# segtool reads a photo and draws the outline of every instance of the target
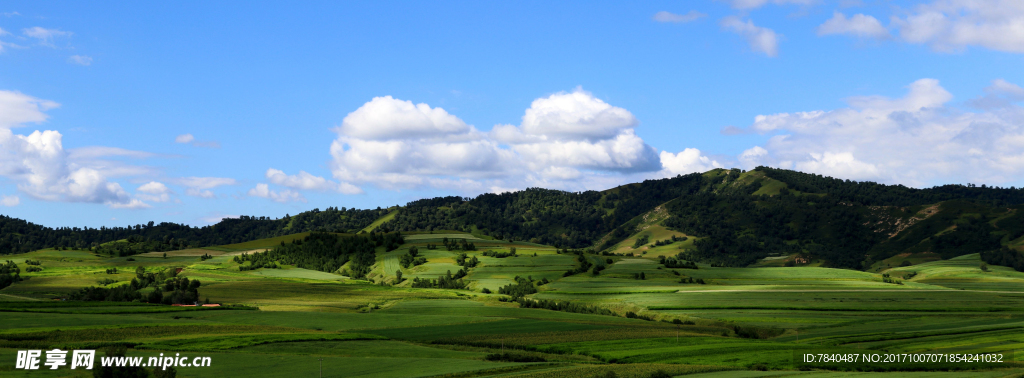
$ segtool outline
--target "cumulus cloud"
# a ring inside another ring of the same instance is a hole
[[[360,188],[346,183],[342,184],[317,176],[301,171],[296,175],[288,175],[280,170],[269,168],[264,176],[272,183],[294,189],[321,191],[334,191],[346,194],[362,194],[363,192]]]
[[[666,11],[661,11],[655,14],[652,18],[655,21],[665,23],[686,23],[694,21],[707,16],[706,14],[693,10],[692,10],[685,14],[676,14]]]
[[[270,190],[268,184],[260,183],[248,191],[249,196],[271,199],[276,202],[284,203],[293,201],[306,202],[306,200],[300,193],[290,190],[276,191]]]
[[[448,113],[440,107],[432,108],[425,103],[414,104],[410,101],[397,100],[388,95],[384,97],[376,97],[345,117],[337,132],[348,137],[364,140],[380,140],[432,138],[467,134],[471,128],[460,119]]]
[[[138,197],[144,200],[155,202],[166,202],[170,200],[170,196],[173,192],[164,184],[156,181],[152,181],[142,185],[137,188],[137,192],[141,192],[143,194],[137,194]]]
[[[25,36],[36,39],[40,45],[51,47],[54,47],[54,40],[57,38],[72,36],[72,32],[63,31],[56,29],[48,29],[37,26],[36,27],[28,28],[22,30]]]
[[[660,158],[662,166],[669,175],[687,174],[697,172],[703,172],[711,169],[724,167],[720,163],[702,155],[700,150],[693,148],[687,148],[676,154],[671,153],[666,151],[662,151]]]
[[[68,58],[68,62],[79,65],[88,66],[92,64],[93,58],[88,56],[82,55],[73,55]]]
[[[333,177],[341,182],[336,189],[332,181],[309,175],[289,176],[280,171],[268,170],[267,177],[272,183],[296,189],[341,190],[346,185],[372,184],[387,189],[397,189],[426,186],[470,192],[504,190],[534,186],[580,189],[604,185],[616,185],[625,178],[648,177],[668,174],[657,151],[634,132],[639,123],[633,114],[625,109],[611,105],[578,87],[574,92],[561,92],[534,100],[524,114],[520,125],[497,125],[485,134],[443,109],[387,97],[375,98],[350,114],[336,130],[338,137],[331,146]]]
[[[20,204],[20,198],[17,196],[8,196],[4,195],[6,196],[0,196],[0,206],[11,207],[16,206]]]
[[[928,45],[936,51],[949,52],[959,51],[971,46],[977,46],[999,51],[1024,53],[1024,2],[1016,0],[990,0],[986,1],[968,0],[938,0],[933,2],[919,5],[904,15],[892,17],[891,24],[899,29],[899,36],[904,42]]]
[[[778,44],[780,36],[772,29],[756,26],[751,20],[743,21],[739,18],[735,16],[729,16],[721,19],[721,25],[723,29],[738,34],[744,38],[753,51],[760,52],[770,57],[776,57],[778,54]]]
[[[986,90],[987,96],[998,96],[1001,102],[987,101],[982,112],[969,112],[949,104],[953,96],[934,79],[920,79],[909,85],[907,93],[901,98],[870,96],[848,98],[848,108],[756,116],[751,131],[773,134],[763,148],[758,146],[745,151],[738,159],[748,168],[758,165],[769,165],[851,179],[922,186],[953,182],[973,182],[1008,185],[1018,182],[1024,173],[1024,109],[1018,103],[1024,99],[1024,92],[1017,86],[1004,80],[996,80]]]
[[[14,180],[21,191],[35,198],[52,201],[104,203],[111,206],[125,204],[130,202],[129,196],[118,183],[108,181],[111,171],[101,168],[86,166],[69,158],[62,145],[62,135],[56,131],[36,131],[29,135],[15,135],[8,129],[0,129],[0,175]]]
[[[819,36],[828,35],[851,35],[864,38],[884,39],[890,37],[890,33],[877,19],[872,16],[861,14],[856,14],[849,18],[839,12],[834,12],[833,17],[818,27],[817,32]]]

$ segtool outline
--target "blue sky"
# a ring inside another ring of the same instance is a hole
[[[839,177],[923,187],[946,183],[1024,186],[1024,3],[1007,0],[876,1],[736,0],[669,2],[332,2],[299,4],[262,2],[153,4],[5,2],[0,19],[0,213],[51,226],[129,225],[153,220],[205,225],[229,215],[279,216],[327,206],[372,208],[440,195],[464,195],[538,187],[598,191],[626,183],[724,167],[777,166]]]

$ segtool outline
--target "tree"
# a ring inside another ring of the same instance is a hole
[[[403,274],[401,270],[399,269],[400,270],[396,270],[396,282],[400,283],[403,282]]]

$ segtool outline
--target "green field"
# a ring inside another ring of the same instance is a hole
[[[133,260],[97,256],[85,251],[40,250],[16,257],[41,261],[42,272],[21,273],[25,279],[0,291],[0,365],[0,377],[91,377],[91,372],[66,370],[15,371],[15,353],[25,349],[100,349],[112,345],[128,345],[128,355],[148,357],[166,353],[212,357],[212,367],[177,368],[179,377],[259,376],[264,377],[317,376],[322,358],[324,377],[604,377],[608,376],[645,378],[660,370],[672,376],[703,377],[1007,377],[1024,375],[1024,272],[994,266],[983,272],[977,254],[867,272],[816,267],[786,267],[669,269],[659,264],[656,256],[677,253],[682,242],[635,252],[636,256],[585,255],[590,262],[608,267],[597,275],[587,272],[564,276],[578,265],[574,254],[559,254],[554,247],[481,238],[470,234],[448,231],[408,235],[405,245],[387,253],[380,247],[368,281],[287,265],[277,269],[240,270],[229,254],[271,247],[302,234],[209,248],[214,258],[203,261],[191,252],[138,256]],[[139,265],[152,272],[181,268],[183,277],[201,281],[200,296],[224,307],[196,308],[125,302],[65,302],[52,300],[108,278],[112,286],[129,284]],[[1001,365],[921,366],[912,364],[881,366],[800,365],[793,357],[805,353],[1001,353],[1010,357]],[[473,240],[479,250],[466,252],[481,261],[465,278],[470,290],[410,288],[409,278],[433,278],[462,268],[454,263],[459,251],[424,248],[445,238]],[[551,281],[527,297],[611,310],[605,314],[526,308],[500,299],[503,295],[480,293],[513,283],[516,276]],[[414,244],[428,261],[424,265],[402,269],[398,260]],[[652,241],[671,237],[662,226],[652,225],[646,229]],[[534,362],[492,361],[485,357],[503,352]],[[514,245],[519,256],[500,258],[482,256],[485,251],[507,252]],[[883,282],[883,274],[907,278],[902,285]],[[628,238],[615,247],[634,250]],[[395,284],[398,269],[408,281]],[[705,284],[679,282],[691,278]]]

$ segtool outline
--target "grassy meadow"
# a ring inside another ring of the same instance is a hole
[[[92,377],[91,372],[71,369],[26,371],[13,368],[18,349],[98,349],[117,345],[128,346],[128,356],[153,356],[163,353],[212,357],[212,367],[176,368],[180,377],[258,376],[263,377],[319,376],[343,377],[649,377],[658,372],[686,377],[1011,377],[1024,375],[1024,274],[998,265],[982,269],[978,254],[943,260],[908,255],[867,272],[817,267],[764,267],[671,269],[658,263],[658,256],[671,256],[687,249],[693,239],[653,248],[653,242],[683,235],[661,227],[655,211],[642,232],[616,244],[611,251],[633,256],[584,255],[593,264],[607,268],[565,276],[578,265],[576,254],[562,253],[552,246],[506,241],[453,231],[407,234],[404,245],[390,252],[379,250],[368,281],[287,265],[277,269],[240,270],[233,254],[267,248],[305,236],[296,235],[201,249],[111,258],[84,251],[42,250],[12,257],[15,261],[38,260],[42,271],[22,274],[23,280],[0,291],[0,356],[0,377]],[[222,307],[181,307],[129,302],[73,302],[54,299],[88,286],[113,286],[129,284],[140,265],[150,272],[181,268],[181,276],[201,281],[200,296]],[[1003,364],[915,365],[801,364],[795,357],[807,353],[1001,353],[1008,356]],[[467,290],[411,288],[411,278],[434,278],[463,268],[455,263],[459,252],[426,248],[427,244],[441,244],[442,238],[471,240],[479,250],[464,252],[481,262],[466,275]],[[528,297],[609,310],[607,314],[525,308],[497,293],[499,288],[514,283],[517,276],[550,281]],[[428,262],[404,269],[399,260],[414,245]],[[515,247],[518,256],[499,258],[484,256],[485,251],[506,252]],[[636,238],[646,232],[650,243],[633,249]],[[883,274],[902,279],[900,284],[884,282]],[[401,271],[405,282],[397,282],[396,272]]]

